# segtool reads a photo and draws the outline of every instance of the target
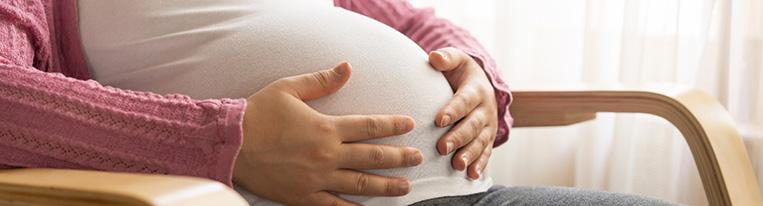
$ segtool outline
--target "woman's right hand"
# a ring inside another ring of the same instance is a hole
[[[349,63],[341,63],[333,69],[284,78],[276,81],[249,97],[244,119],[244,142],[235,164],[234,181],[258,196],[289,205],[355,205],[336,196],[335,193],[371,196],[398,196],[407,194],[410,190],[410,184],[407,179],[400,177],[385,177],[357,171],[361,169],[381,169],[416,166],[422,162],[423,156],[417,149],[411,148],[359,143],[353,142],[403,134],[412,130],[415,124],[411,117],[399,115],[363,115],[331,116],[322,114],[303,103],[338,91],[349,79],[351,71]]]

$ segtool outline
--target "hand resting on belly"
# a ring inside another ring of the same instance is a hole
[[[418,167],[368,171],[379,175],[407,177],[412,183],[412,193],[402,197],[378,197],[344,196],[350,200],[369,205],[400,205],[437,197],[469,194],[484,191],[492,185],[488,175],[477,181],[466,180],[464,173],[451,169],[451,156],[440,156],[434,146],[448,128],[438,128],[432,123],[439,108],[446,104],[453,94],[443,75],[430,67],[425,52],[411,40],[393,29],[366,17],[337,8],[305,5],[282,8],[269,1],[254,1],[250,7],[251,11],[221,10],[205,19],[203,12],[182,12],[196,10],[179,6],[172,11],[155,11],[138,8],[148,14],[141,18],[127,18],[119,21],[131,21],[114,28],[100,29],[113,34],[100,34],[96,37],[83,39],[88,57],[97,80],[112,86],[128,89],[150,91],[164,94],[181,93],[196,98],[247,97],[279,78],[312,72],[331,67],[344,60],[353,64],[353,74],[344,87],[334,94],[307,103],[318,111],[330,115],[368,114],[398,114],[412,116],[417,126],[413,131],[401,136],[365,141],[367,143],[416,147],[423,153],[423,163]],[[152,12],[165,12],[166,15],[151,16]],[[155,31],[133,32],[152,27]]]

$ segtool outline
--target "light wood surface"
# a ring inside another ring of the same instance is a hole
[[[221,183],[205,179],[186,177],[158,175],[134,174],[90,171],[54,169],[9,169],[0,171],[0,205],[7,206],[110,206],[114,205],[125,206],[204,206],[217,205],[244,206],[249,205],[236,192]]]
[[[605,90],[576,87],[568,87],[564,89],[514,89],[514,102],[511,107],[516,127],[552,126],[567,125],[594,119],[597,112],[647,113],[665,118],[680,130],[687,142],[696,162],[710,205],[763,205],[763,200],[747,152],[730,116],[716,100],[706,94],[696,90],[676,88],[665,89],[636,90],[611,87]],[[209,205],[246,205],[242,198],[229,188],[214,181],[187,177],[50,169],[13,169],[0,171],[0,205],[22,205],[26,206],[49,205],[138,205],[142,206]]]
[[[617,112],[653,114],[669,121],[682,133],[691,151],[700,174],[706,195],[710,205],[763,205],[763,198],[758,187],[754,171],[742,140],[728,112],[713,98],[701,91],[675,87],[644,90],[613,89],[603,90],[573,87],[562,89],[525,90],[514,89],[514,101],[510,109],[515,119],[515,127],[552,126],[566,125],[592,119],[596,112]]]

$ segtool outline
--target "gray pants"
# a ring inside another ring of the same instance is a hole
[[[510,205],[514,206],[527,205],[560,206],[588,205],[593,206],[617,206],[650,205],[679,205],[670,202],[642,196],[618,193],[597,191],[592,190],[558,187],[513,187],[495,186],[484,192],[463,196],[443,197],[421,201],[413,204],[412,206],[458,205],[493,206],[502,205]]]

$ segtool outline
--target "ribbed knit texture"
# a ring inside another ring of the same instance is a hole
[[[233,163],[241,144],[243,111],[246,103],[243,99],[194,100],[182,95],[161,95],[144,92],[127,91],[103,86],[92,80],[87,81],[66,77],[60,73],[47,73],[42,71],[59,71],[68,74],[86,74],[87,67],[70,67],[66,57],[78,56],[74,54],[63,55],[63,48],[54,46],[72,44],[60,41],[66,36],[48,25],[63,25],[54,16],[58,3],[77,3],[72,1],[4,0],[0,6],[0,95],[0,168],[33,167],[71,168],[196,176],[213,179],[230,185]],[[76,25],[76,19],[68,19],[70,25]]]
[[[32,69],[2,64],[0,73],[4,80],[0,82],[0,144],[4,155],[0,157],[0,163],[20,167],[45,167],[78,168],[117,171],[184,175],[210,178],[230,184],[231,166],[241,143],[241,115],[245,102],[241,100],[193,100],[181,95],[162,96],[150,93],[126,91],[110,87],[104,87],[92,80],[84,81],[67,78],[60,74],[45,73]]]
[[[225,99],[195,100],[183,95],[162,95],[146,92],[138,92],[103,86],[89,79],[90,75],[84,61],[76,23],[76,0],[3,0],[0,4],[0,155],[0,168],[32,167],[70,168],[196,176],[213,179],[230,185],[233,163],[241,144],[243,111],[246,103],[244,99]],[[426,51],[451,46],[465,50],[482,65],[495,88],[500,122],[496,146],[506,141],[511,121],[507,108],[511,100],[509,90],[498,74],[493,60],[468,32],[434,16],[433,11],[416,9],[406,2],[395,0],[363,1],[338,1],[336,5],[376,19],[400,31],[415,41]]]

